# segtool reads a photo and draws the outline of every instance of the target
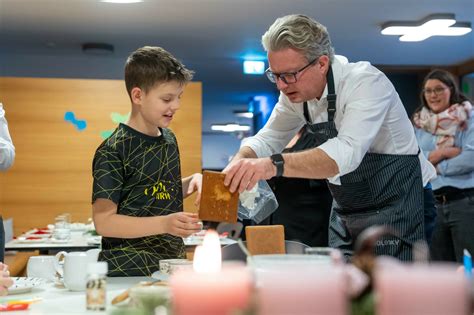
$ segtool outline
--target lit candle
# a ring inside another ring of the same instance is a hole
[[[221,259],[221,248],[218,234],[214,231],[208,231],[204,238],[202,246],[197,246],[195,252],[192,270],[184,269],[178,271],[170,277],[170,284],[173,300],[173,310],[175,315],[230,315],[236,310],[240,310],[244,309],[248,306],[252,285],[252,279],[250,273],[244,265],[236,265],[222,266]]]

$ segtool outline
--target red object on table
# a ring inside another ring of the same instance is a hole
[[[50,231],[46,229],[47,230],[40,229],[39,230],[31,234],[42,235],[47,234],[51,234],[51,232]]]
[[[29,303],[20,303],[16,304],[10,304],[6,305],[4,304],[0,304],[0,311],[14,311],[27,310],[29,306]]]

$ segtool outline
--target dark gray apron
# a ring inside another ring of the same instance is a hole
[[[340,177],[341,185],[328,184],[330,190],[334,200],[331,214],[329,230],[329,246],[338,248],[346,255],[352,255],[354,242],[358,236],[364,229],[373,225],[387,225],[399,233],[398,237],[385,237],[376,243],[375,251],[376,255],[388,255],[396,257],[402,260],[412,260],[412,243],[424,239],[423,185],[420,163],[417,155],[398,155],[367,153],[358,168],[352,172]],[[334,121],[334,117],[336,110],[336,97],[332,70],[330,67],[327,74],[328,88],[328,121],[323,123],[311,124],[307,102],[304,103],[304,114],[307,121],[306,127],[313,135],[313,146],[317,147],[338,134]]]

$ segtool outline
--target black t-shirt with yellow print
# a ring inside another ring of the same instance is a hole
[[[96,151],[93,162],[93,191],[92,202],[99,198],[104,198],[112,201],[118,205],[117,214],[139,217],[159,216],[181,211],[183,207],[182,188],[179,153],[175,135],[168,129],[161,129],[161,136],[154,137],[143,134],[124,124],[120,124],[113,134],[102,143]],[[149,276],[159,269],[159,259],[184,258],[186,254],[182,238],[166,234],[130,239],[102,237],[102,249],[99,260],[107,261],[109,266],[109,276]],[[137,230],[141,227],[129,227]]]

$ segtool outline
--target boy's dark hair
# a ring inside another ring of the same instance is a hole
[[[131,96],[131,91],[134,87],[138,87],[142,89],[146,92],[158,82],[164,82],[175,81],[181,84],[185,84],[192,80],[194,72],[185,68],[185,66],[167,51],[160,47],[145,46],[138,49],[129,56],[125,65],[125,82],[128,94]]]

